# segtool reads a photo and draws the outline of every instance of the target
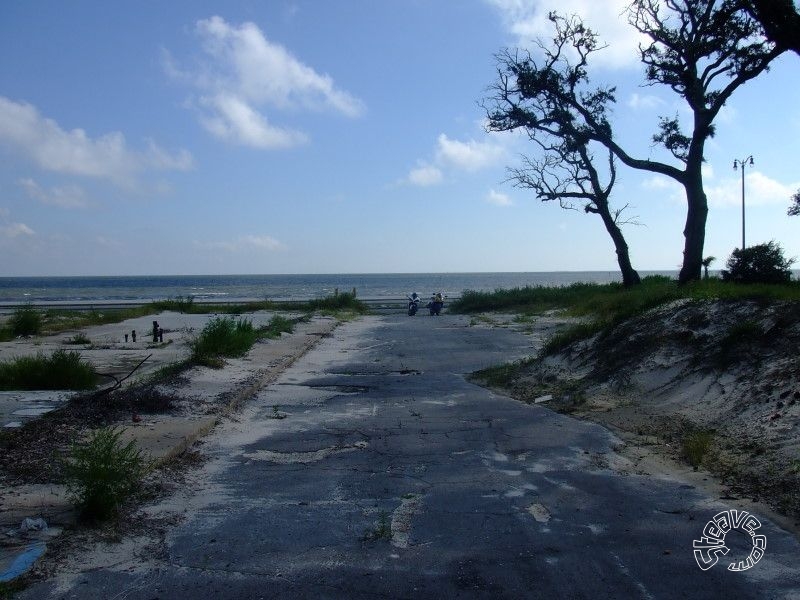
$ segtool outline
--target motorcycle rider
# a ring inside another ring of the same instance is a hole
[[[431,316],[439,316],[439,315],[444,303],[444,295],[440,292],[435,292],[432,296],[430,301],[427,306],[429,310]]]
[[[418,292],[414,292],[408,296],[408,315],[411,316],[416,313],[421,299],[417,293]]]

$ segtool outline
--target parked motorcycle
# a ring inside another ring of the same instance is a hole
[[[408,316],[414,316],[418,310],[419,304],[421,299],[415,291],[408,298]]]
[[[444,301],[445,297],[441,292],[437,292],[432,294],[431,301],[427,305],[431,316],[439,316],[442,309],[444,305]]]

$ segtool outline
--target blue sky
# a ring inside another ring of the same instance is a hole
[[[495,53],[507,47],[530,46],[530,39],[547,33],[544,17],[552,8],[582,15],[609,45],[593,70],[594,80],[619,86],[614,125],[627,146],[640,156],[664,158],[650,142],[659,115],[687,114],[682,102],[667,89],[643,86],[634,33],[619,15],[627,0],[409,0],[389,3],[364,0],[138,2],[9,0],[0,4],[0,269],[0,276],[59,275],[617,270],[614,251],[598,217],[539,202],[531,193],[506,183],[507,169],[533,148],[521,135],[484,133],[481,102],[495,78]],[[756,164],[746,170],[747,244],[778,240],[788,256],[800,257],[800,218],[785,216],[790,197],[800,186],[800,57],[784,54],[765,75],[738,90],[717,122],[717,134],[707,148],[706,189],[710,203],[705,255],[716,255],[718,268],[741,241],[741,181],[732,160],[753,154]],[[634,266],[641,270],[677,269],[681,260],[685,203],[679,188],[652,175],[622,169],[612,201],[640,223],[625,227]]]

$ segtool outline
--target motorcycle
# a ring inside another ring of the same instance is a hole
[[[413,292],[408,298],[408,316],[414,316],[419,308],[420,298],[416,292]]]
[[[440,292],[432,294],[431,301],[426,305],[429,310],[430,316],[439,316],[442,309],[444,305],[444,300],[445,296]]]

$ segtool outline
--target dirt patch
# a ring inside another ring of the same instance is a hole
[[[490,384],[529,404],[549,394],[553,396],[543,404],[557,411],[603,423],[635,443],[651,446],[672,459],[708,470],[723,481],[728,495],[760,500],[793,519],[800,520],[800,353],[800,302],[713,301],[682,301],[666,305],[624,322],[587,340],[574,342],[558,354],[516,365]]]
[[[26,423],[20,428],[0,431],[0,484],[13,485],[32,483],[63,483],[62,462],[71,445],[92,428],[134,421],[142,414],[161,414],[173,412],[177,409],[180,399],[165,393],[152,386],[136,386],[121,389],[106,395],[87,394],[74,397],[62,407]]]

